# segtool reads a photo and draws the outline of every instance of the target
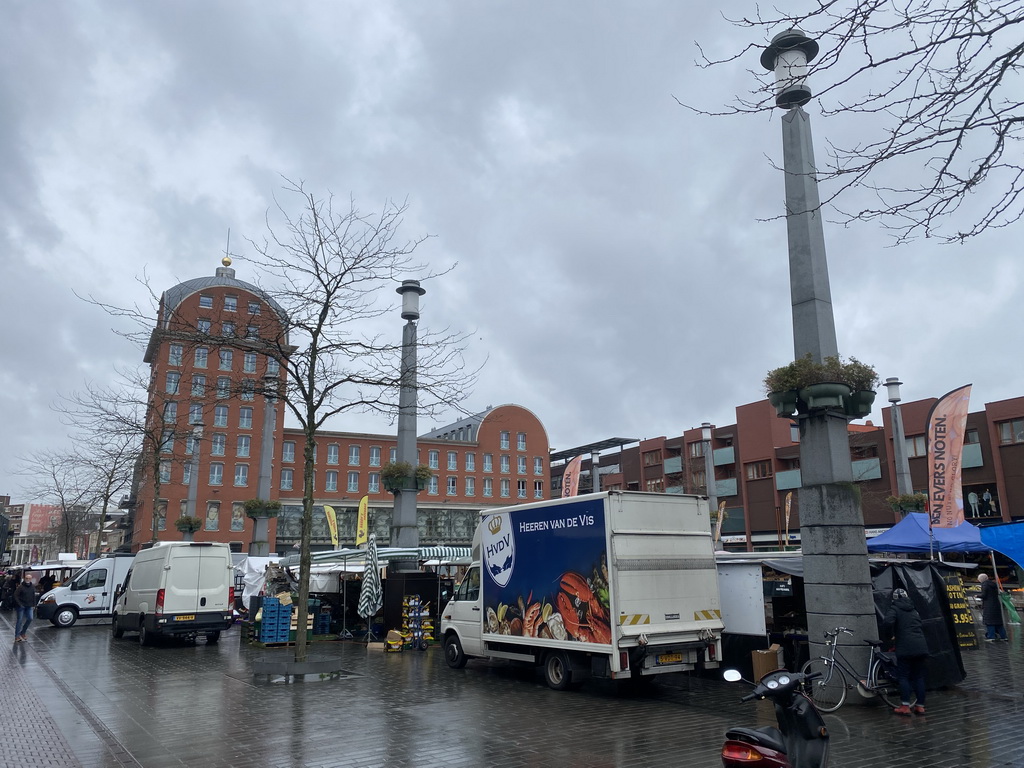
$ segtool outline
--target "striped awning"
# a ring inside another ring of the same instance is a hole
[[[448,560],[463,559],[471,557],[471,548],[467,547],[439,546],[419,547],[419,560]]]

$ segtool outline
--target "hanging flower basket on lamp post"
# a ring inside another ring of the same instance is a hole
[[[175,522],[175,526],[183,535],[183,541],[193,541],[193,534],[202,528],[203,522],[201,518],[196,516],[190,516],[186,515],[178,518]]]
[[[386,491],[397,493],[404,490],[424,490],[428,485],[434,471],[427,465],[420,465],[413,467],[410,463],[401,461],[386,464],[381,471],[381,482]]]
[[[270,501],[258,498],[255,498],[244,501],[245,515],[254,520],[264,518],[275,518],[280,514],[281,506],[280,501]]]
[[[862,418],[870,413],[875,396],[874,388],[879,385],[879,377],[872,367],[853,358],[846,361],[834,356],[827,357],[822,363],[816,363],[809,354],[804,357],[779,368],[769,371],[764,380],[765,391],[779,417],[790,418],[797,414],[827,411],[840,411],[849,419]]]

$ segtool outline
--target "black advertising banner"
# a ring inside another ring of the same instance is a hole
[[[973,615],[967,599],[963,583],[960,574],[947,572],[943,575],[949,608],[951,613],[957,642],[960,648],[975,648],[979,645],[974,627]]]

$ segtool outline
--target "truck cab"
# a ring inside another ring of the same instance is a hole
[[[454,668],[459,668],[465,665],[468,656],[483,656],[483,648],[481,632],[482,628],[480,592],[480,563],[473,563],[462,580],[443,612],[446,625],[450,625],[454,631],[445,636],[444,651],[448,664]]]
[[[36,614],[39,619],[50,621],[54,626],[65,628],[73,626],[80,618],[110,618],[115,593],[124,580],[134,558],[129,554],[116,554],[92,561],[69,580],[43,594],[36,608]]]

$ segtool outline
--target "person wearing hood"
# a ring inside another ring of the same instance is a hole
[[[905,589],[898,588],[893,591],[892,600],[884,618],[882,629],[882,637],[895,637],[895,650],[897,658],[898,680],[901,697],[901,706],[895,708],[894,713],[907,716],[912,714],[925,715],[925,688],[929,650],[921,617]]]
[[[981,595],[983,619],[986,629],[985,642],[991,642],[996,640],[1007,641],[1007,635],[1003,619],[998,586],[986,573],[980,573],[977,578],[981,586]]]

